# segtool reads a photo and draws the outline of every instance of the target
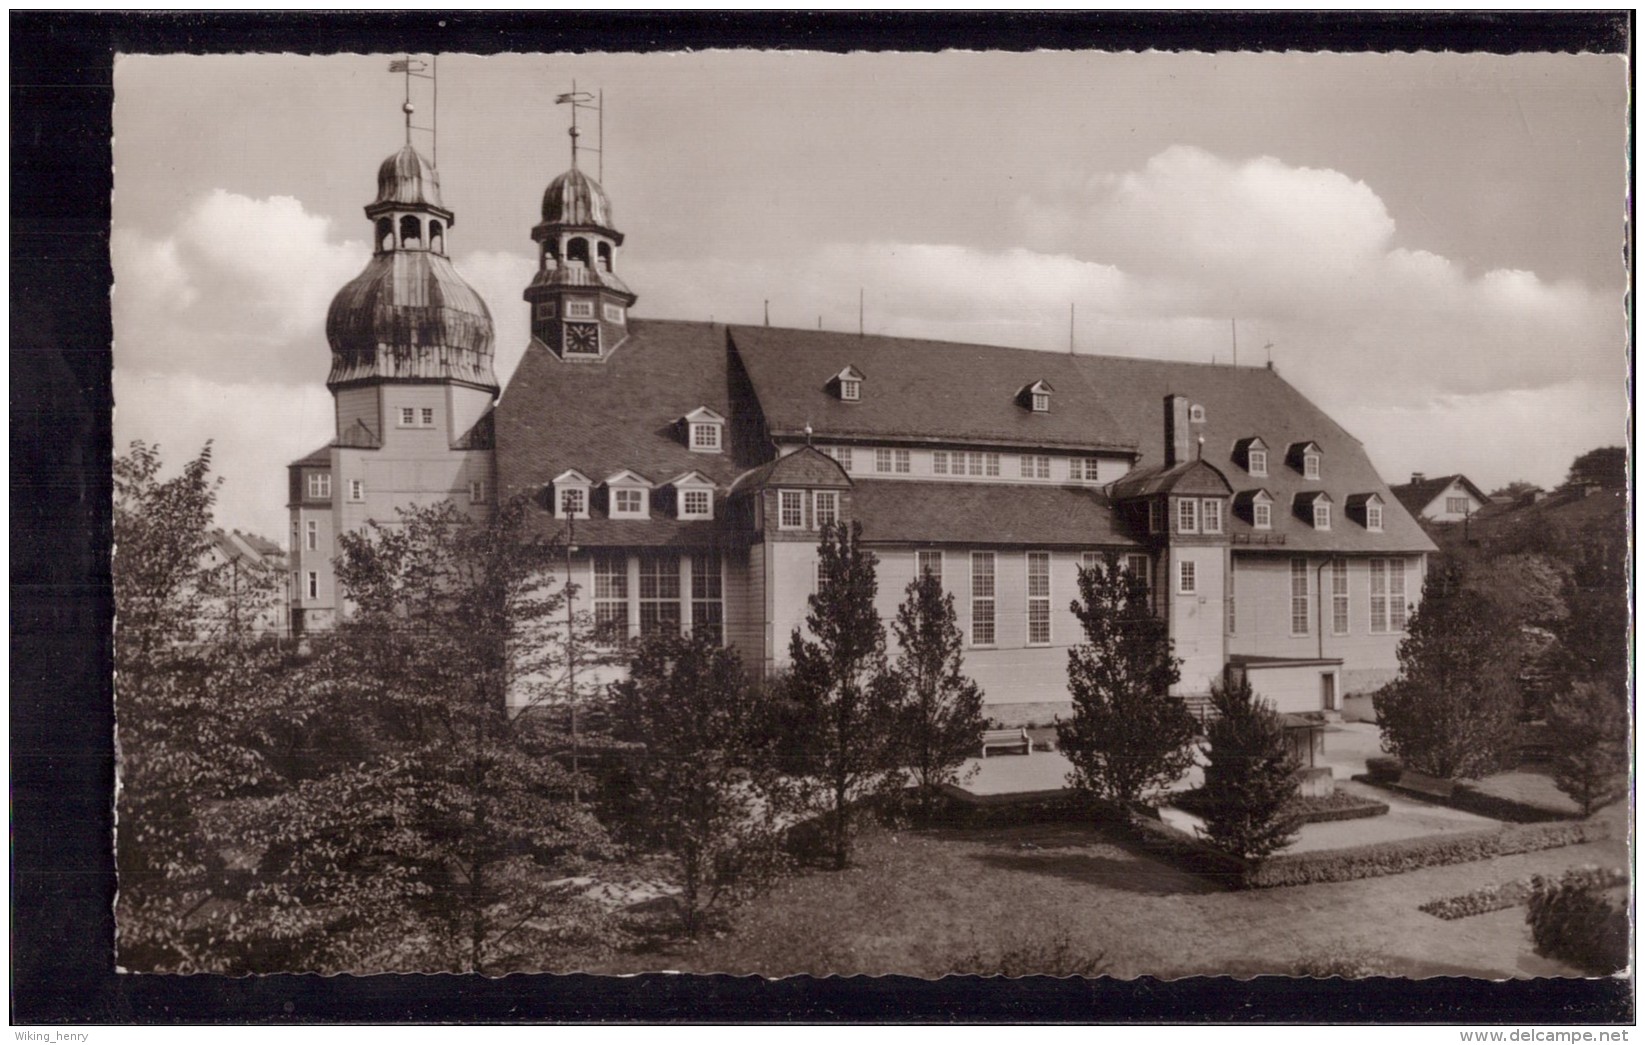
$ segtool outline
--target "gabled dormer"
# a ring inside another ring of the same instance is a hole
[[[1383,511],[1385,502],[1377,492],[1352,494],[1345,502],[1345,511],[1350,520],[1373,532],[1381,532],[1383,528]]]
[[[589,519],[590,497],[593,481],[577,470],[573,469],[562,473],[552,480],[552,504],[555,517],[563,519]]]
[[[830,393],[843,402],[852,403],[859,402],[862,397],[862,389],[866,376],[853,365],[849,365],[831,378],[827,387]]]
[[[714,518],[714,494],[718,484],[698,471],[690,471],[675,477],[666,484],[673,492],[675,518],[683,520],[709,520]]]
[[[1293,503],[1294,511],[1298,518],[1318,531],[1329,531],[1332,527],[1332,498],[1323,491],[1306,491],[1295,495]]]
[[[1268,476],[1268,445],[1258,436],[1251,436],[1237,441],[1234,445],[1233,460],[1251,476],[1260,478]]]
[[[726,417],[707,407],[701,406],[683,416],[677,423],[689,449],[693,452],[706,453],[722,453],[724,448]]]
[[[1321,478],[1322,468],[1322,452],[1318,444],[1312,441],[1291,443],[1288,448],[1286,461],[1288,465],[1308,480],[1317,480]]]
[[[1235,514],[1254,529],[1261,530],[1271,530],[1273,523],[1272,516],[1274,499],[1264,488],[1239,492],[1234,499],[1233,505]]]
[[[1051,408],[1051,397],[1055,390],[1049,383],[1043,380],[1037,380],[1019,390],[1016,399],[1017,405],[1036,413],[1048,413]]]
[[[650,495],[654,484],[639,473],[624,469],[606,478],[603,483],[606,493],[607,515],[613,519],[648,519],[650,515]]]

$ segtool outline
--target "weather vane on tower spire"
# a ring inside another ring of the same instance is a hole
[[[389,68],[390,73],[403,73],[405,78],[405,88],[402,109],[405,119],[405,139],[408,146],[412,145],[412,130],[421,130],[430,133],[431,147],[430,161],[437,169],[437,113],[438,97],[437,74],[437,55],[430,55],[427,62],[409,55],[391,62]],[[411,99],[411,81],[413,77],[430,81],[432,97],[431,104],[431,122],[429,126],[413,125],[412,118],[416,108]]]
[[[577,115],[579,108],[593,111],[597,117],[597,146],[592,148],[582,147],[585,151],[595,152],[598,157],[598,180],[603,182],[603,89],[597,95],[586,91],[579,91],[574,80],[570,92],[557,95],[555,104],[570,104],[572,109],[571,125],[568,130],[571,148],[571,166],[574,171],[578,165],[579,139],[581,135]]]

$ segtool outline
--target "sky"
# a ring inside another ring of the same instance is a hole
[[[1386,482],[1461,471],[1487,490],[1521,479],[1552,486],[1581,451],[1626,442],[1625,189],[1626,68],[1622,56],[1404,54],[993,52],[839,55],[711,50],[686,54],[440,56],[437,153],[445,203],[457,213],[447,250],[494,315],[498,376],[505,384],[527,343],[526,287],[543,188],[569,165],[566,108],[553,100],[573,85],[604,94],[604,161],[585,154],[582,166],[601,175],[625,239],[616,268],[638,297],[635,316],[760,324],[768,300],[772,325],[855,330],[860,287],[868,332],[1067,352],[1071,303],[1076,351],[1231,364],[1273,366],[1362,441]],[[367,263],[376,166],[404,142],[403,77],[388,73],[389,55],[122,56],[116,59],[113,228],[116,446],[156,441],[175,465],[212,440],[222,525],[281,538],[286,530],[284,464],[328,442],[333,434],[324,321],[329,299]],[[418,124],[430,121],[426,83],[413,81]]]

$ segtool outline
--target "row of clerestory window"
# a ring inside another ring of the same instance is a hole
[[[570,520],[591,518],[592,497],[597,487],[605,493],[607,518],[644,520],[651,518],[653,494],[660,487],[638,473],[625,469],[611,475],[598,484],[578,471],[570,470],[556,478],[551,485],[553,510],[556,517]],[[714,494],[718,485],[700,472],[690,470],[660,485],[673,491],[674,517],[684,520],[710,520],[714,518]]]

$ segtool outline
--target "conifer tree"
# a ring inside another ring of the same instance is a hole
[[[841,870],[849,863],[857,802],[894,788],[902,776],[894,765],[894,693],[887,674],[884,629],[875,610],[877,559],[861,546],[860,522],[847,527],[831,523],[823,529],[819,546],[819,591],[810,597],[806,629],[793,631],[790,644],[791,667],[784,688],[792,709],[788,724],[788,740],[804,776],[823,792],[824,829],[833,866]]]
[[[1255,696],[1248,679],[1242,676],[1234,682],[1213,684],[1211,698],[1218,715],[1207,727],[1206,761],[1202,793],[1205,804],[1205,838],[1215,847],[1244,860],[1260,861],[1291,842],[1300,824],[1294,812],[1299,764],[1287,747],[1282,720],[1269,703]]]
[[[1431,570],[1424,585],[1422,604],[1409,622],[1406,636],[1397,649],[1400,675],[1372,696],[1385,748],[1409,767],[1440,778],[1481,777],[1501,767],[1514,750],[1519,709],[1517,635],[1493,601],[1476,597],[1464,586],[1462,567],[1454,561],[1442,560]]]
[[[1116,557],[1110,554],[1101,565],[1079,571],[1080,598],[1071,604],[1086,638],[1069,652],[1069,685],[1073,706],[1072,718],[1057,722],[1059,747],[1073,765],[1069,785],[1101,802],[1124,809],[1176,781],[1194,762],[1192,743],[1197,725],[1182,701],[1169,696],[1169,689],[1180,679],[1180,661],[1175,658],[1165,622],[1152,612],[1144,580],[1121,568]]]
[[[1579,805],[1584,817],[1626,793],[1629,760],[1627,708],[1618,693],[1601,684],[1579,683],[1551,704],[1548,720],[1555,750],[1554,779],[1557,786]]]
[[[923,571],[910,583],[892,628],[900,650],[892,672],[900,705],[898,734],[904,763],[911,769],[924,811],[931,811],[940,785],[956,782],[958,767],[977,750],[986,723],[982,715],[982,689],[963,672],[963,637],[957,625],[953,596],[943,592],[940,578]]]

